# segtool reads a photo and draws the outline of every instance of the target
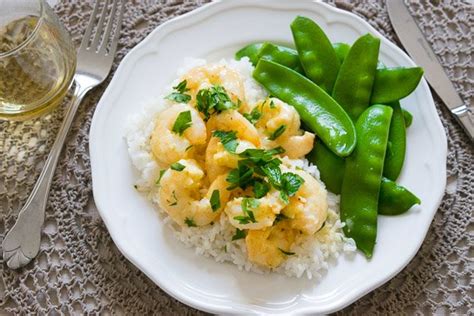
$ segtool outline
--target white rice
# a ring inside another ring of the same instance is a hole
[[[173,86],[179,82],[178,78],[166,88],[162,96],[154,103],[147,105],[143,111],[130,118],[127,128],[126,137],[130,157],[135,168],[139,171],[140,175],[135,184],[136,188],[147,196],[156,205],[164,224],[168,225],[176,237],[188,247],[194,248],[196,253],[204,256],[213,258],[218,262],[231,262],[236,265],[242,270],[260,273],[266,273],[272,270],[251,263],[247,258],[245,243],[244,239],[232,241],[232,237],[235,233],[235,228],[230,225],[226,215],[222,213],[219,220],[212,225],[208,225],[204,227],[181,227],[175,224],[169,216],[158,207],[157,187],[155,183],[161,169],[152,157],[150,146],[150,138],[157,113],[171,104],[163,98],[170,93]],[[290,256],[273,272],[299,277],[305,275],[308,279],[321,277],[335,259],[343,252],[353,253],[356,248],[353,240],[345,237],[342,231],[342,224],[339,219],[339,196],[328,192],[328,217],[323,228],[313,236],[309,236],[293,246],[290,251],[296,253]],[[246,99],[250,103],[254,103],[267,97],[267,93],[251,76],[253,67],[246,57],[239,61],[231,60],[222,60],[218,62],[239,72],[245,79],[244,83]],[[287,161],[295,168],[302,168],[319,180],[319,172],[316,166],[312,165],[305,159]],[[205,65],[206,61],[202,59],[186,59],[184,65],[177,73],[178,77],[191,68],[200,65]]]

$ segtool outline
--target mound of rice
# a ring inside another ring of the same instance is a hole
[[[298,244],[294,244],[290,251],[296,253],[290,256],[276,269],[271,270],[252,263],[247,259],[245,239],[231,241],[236,230],[228,221],[226,214],[222,212],[220,219],[213,224],[202,227],[179,227],[158,205],[158,188],[155,183],[161,169],[152,157],[150,145],[150,137],[154,127],[154,122],[157,115],[164,108],[172,104],[164,98],[180,80],[176,79],[165,90],[162,96],[154,103],[150,104],[140,113],[130,118],[126,136],[129,154],[135,168],[139,171],[140,175],[134,186],[156,205],[163,223],[171,229],[176,237],[188,247],[194,248],[196,253],[202,255],[213,258],[218,262],[230,262],[238,266],[242,270],[260,273],[267,273],[271,271],[296,277],[319,278],[328,269],[330,262],[335,260],[342,252],[353,253],[356,248],[353,240],[345,237],[342,231],[342,224],[339,218],[339,197],[328,192],[328,217],[322,229],[312,236],[302,239]],[[232,68],[240,73],[245,80],[244,85],[246,98],[249,103],[254,103],[267,97],[267,93],[252,77],[253,67],[246,57],[239,61],[231,60],[222,60],[218,62]],[[289,160],[293,167],[304,169],[319,181],[319,170],[305,159],[299,160]],[[182,68],[178,70],[178,77],[193,67],[207,64],[204,59],[186,59]]]

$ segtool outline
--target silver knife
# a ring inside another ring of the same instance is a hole
[[[404,47],[416,63],[424,68],[424,74],[426,79],[465,130],[469,137],[474,143],[474,117],[473,110],[464,104],[427,41],[405,5],[403,0],[387,0],[386,2],[390,19],[394,29]]]

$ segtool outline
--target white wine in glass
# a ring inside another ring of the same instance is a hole
[[[76,58],[75,48],[68,34],[50,8],[44,0],[0,0],[0,62],[0,119],[7,120],[23,120],[35,117],[50,111],[61,102],[67,92],[75,72]]]

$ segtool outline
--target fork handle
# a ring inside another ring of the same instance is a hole
[[[3,252],[3,257],[9,267],[15,269],[25,266],[28,263],[37,255],[39,250],[41,237],[41,228],[44,222],[44,217],[49,191],[56,166],[65,140],[78,107],[86,93],[91,89],[80,85],[75,77],[75,83],[76,83],[71,102],[51,150],[46,161],[42,171],[34,187],[25,204],[20,211],[18,215],[17,221],[5,237],[2,244]]]

